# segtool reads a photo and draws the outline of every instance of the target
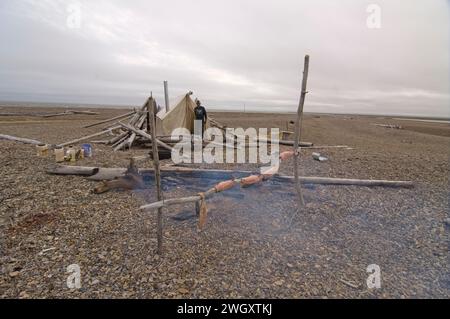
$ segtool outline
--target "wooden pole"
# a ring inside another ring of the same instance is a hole
[[[154,141],[152,140],[152,144],[153,164],[155,171],[155,178],[157,193],[157,197],[158,201],[163,200],[163,196],[161,186],[161,176],[159,158],[158,149],[158,145],[156,139],[156,120],[154,110],[154,106],[155,102],[152,97],[148,104],[148,110],[150,114],[151,123],[150,127],[151,131],[151,137],[154,137]],[[162,212],[162,207],[159,207],[157,215],[157,254],[162,256],[163,227]]]
[[[139,110],[139,111],[135,113],[128,123],[132,126],[136,125],[135,124],[139,119],[142,114],[146,109],[148,102],[150,98],[147,98],[146,102],[143,105]]]
[[[55,165],[49,167],[46,172],[49,174],[60,175],[74,175],[89,176],[89,180],[111,180],[124,175],[128,169],[124,167],[118,168],[92,167],[64,165]],[[210,174],[211,178],[220,177],[232,178],[236,175],[248,175],[254,173],[251,171],[234,170],[206,169],[198,169],[174,166],[162,166],[159,171],[171,173],[170,172],[183,174],[184,173],[188,174],[192,177],[194,175],[202,176],[206,173]],[[138,169],[141,174],[146,174],[155,172],[153,168]]]
[[[74,140],[57,145],[60,147],[63,147],[68,145],[72,145],[82,141],[88,140],[94,137],[96,137],[107,133],[112,131],[112,130],[120,128],[120,126],[116,126],[109,128],[106,130],[90,135]]]
[[[168,81],[164,81],[164,88],[165,100],[165,104],[166,112],[169,112],[170,107],[169,104],[169,98],[168,85]]]
[[[96,112],[88,111],[67,110],[61,113],[49,114],[42,115],[42,117],[47,118],[56,117],[61,116],[78,114],[91,115],[98,115],[100,114]]]
[[[345,145],[324,145],[322,146],[315,146],[304,148],[302,148],[308,150],[323,149],[347,149],[351,150],[355,148]]]
[[[133,111],[125,114],[124,114],[108,119],[98,122],[88,125],[87,125],[82,128],[88,128],[92,127],[106,123],[121,119],[129,117],[135,114],[136,112],[136,110]]]
[[[302,83],[301,94],[298,108],[296,121],[295,128],[294,147],[293,148],[295,153],[294,160],[294,171],[295,185],[298,197],[298,209],[300,210],[304,205],[304,200],[303,195],[301,189],[301,185],[299,177],[298,168],[299,153],[298,151],[301,132],[303,111],[306,94],[307,82],[309,66],[309,55],[305,55],[304,65],[303,78]]]
[[[131,126],[123,123],[119,122],[120,125],[125,128],[136,133],[137,134],[148,139],[153,143],[153,139],[152,135],[149,134],[144,131]],[[156,143],[161,146],[165,148],[170,151],[172,151],[172,147],[160,141],[159,139],[155,138]],[[153,131],[153,129],[150,130]]]
[[[136,136],[135,134],[133,137],[132,131],[131,133],[128,127],[128,131],[113,139],[116,142],[110,142],[114,148],[114,151],[117,151],[121,149],[126,145],[130,145]],[[129,121],[129,123],[128,121],[129,127],[133,127],[140,123],[138,123],[141,119],[145,120],[147,111],[147,106],[151,98],[148,98],[145,103],[140,109],[139,111],[135,113]],[[123,126],[121,122],[117,122]]]
[[[150,133],[151,129],[151,122],[150,124],[151,119],[150,115],[150,111],[149,106],[150,108],[150,103],[148,103],[147,106],[146,123],[146,132],[149,133]],[[151,98],[152,96],[152,91],[151,93]]]
[[[51,167],[47,169],[47,173],[49,174],[58,175],[68,175],[87,176],[91,176],[97,174],[100,170],[100,168],[96,167],[73,166],[62,165],[57,165]]]
[[[68,115],[72,115],[75,113],[68,111],[64,111],[66,112],[51,114],[47,114],[42,116],[42,117],[47,118],[57,117],[62,116]]]
[[[8,135],[0,134],[0,140],[6,140],[19,142],[27,144],[31,144],[35,145],[46,144],[39,141],[31,139],[17,137]]]
[[[126,144],[128,147],[128,149],[131,149],[133,143],[136,137],[136,133],[134,131],[128,139]],[[139,120],[136,125],[137,128],[140,129],[142,128],[145,121],[147,117],[146,113],[145,115],[144,113],[141,118]]]
[[[256,138],[251,140],[255,142],[260,142],[277,143],[281,145],[292,146],[294,146],[295,141],[285,140],[275,139],[260,137]],[[313,146],[315,145],[311,142],[305,142],[299,141],[299,142],[298,146],[302,147],[306,147],[308,148]],[[234,137],[239,138],[246,138],[246,136],[239,135],[233,134]]]
[[[46,172],[49,174],[60,175],[72,175],[87,176],[89,180],[101,181],[102,180],[111,180],[125,175],[127,171],[126,167],[120,168],[86,167],[81,166],[56,165],[48,168]],[[303,183],[309,184],[330,185],[348,185],[372,187],[376,186],[385,187],[400,187],[409,188],[414,187],[414,183],[410,181],[378,180],[362,179],[332,178],[308,176],[298,176]],[[211,178],[227,178],[231,179],[236,178],[236,175],[246,176],[255,172],[250,171],[210,169],[199,169],[171,166],[167,167],[160,167],[161,172],[176,174],[180,179],[185,174],[191,177],[197,175],[200,177],[209,176]],[[293,183],[295,180],[294,176],[274,175],[274,179],[289,183]],[[155,172],[153,168],[138,169],[140,174],[147,174]]]
[[[128,133],[129,132],[121,132],[121,133],[116,136],[115,136],[108,141],[108,144],[113,145],[115,144],[124,138]]]
[[[127,133],[114,143],[112,145],[114,152],[115,152],[123,148],[125,144],[125,143],[128,139],[130,134],[128,131]]]
[[[93,115],[99,115],[99,113],[98,112],[86,111],[74,110],[69,111],[74,114],[78,114]]]
[[[299,177],[303,182],[309,184],[334,185],[349,185],[371,187],[385,187],[408,188],[414,187],[414,183],[410,181],[401,181],[379,180],[344,179],[340,178],[309,177]],[[183,204],[197,202],[202,198],[198,195],[168,199],[141,206],[140,209],[144,211],[149,211],[173,205]],[[284,181],[290,182],[293,181],[296,183],[295,177],[289,176],[276,176]],[[217,192],[211,189],[205,193],[207,198],[211,198]],[[240,179],[236,179],[235,182],[238,183]]]
[[[257,138],[256,141],[258,142],[262,141],[263,142],[273,143],[277,143],[281,145],[292,146],[294,146],[295,142],[296,141],[274,139],[262,138]],[[308,148],[313,146],[315,145],[311,142],[300,142],[299,140],[298,145],[299,147],[303,147]]]

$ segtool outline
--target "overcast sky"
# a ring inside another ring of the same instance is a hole
[[[151,90],[163,105],[163,80],[169,80],[171,99],[192,89],[207,107],[226,110],[247,109],[296,111],[304,56],[310,54],[310,74],[305,111],[312,112],[411,114],[449,117],[449,2],[444,0],[328,1],[197,0],[193,1],[96,0],[82,1],[33,0],[0,0],[0,100],[65,102],[130,105],[141,105]]]

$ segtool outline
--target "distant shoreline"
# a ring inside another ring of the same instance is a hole
[[[138,105],[133,106],[127,105],[93,104],[79,103],[64,103],[50,102],[6,101],[0,101],[0,110],[3,108],[13,107],[30,108],[68,108],[66,109],[74,108],[97,109],[132,109],[140,106]],[[432,122],[450,124],[450,117],[429,116],[423,115],[392,114],[382,114],[360,113],[338,113],[316,112],[305,112],[305,114],[324,116],[362,116],[385,117],[400,120],[409,120],[413,121],[415,120]],[[296,112],[282,111],[283,110],[278,111],[270,110],[272,111],[258,110],[248,110],[244,111],[239,109],[233,110],[227,110],[211,107],[209,107],[209,110],[214,113],[238,113],[261,114],[296,114]]]
[[[412,121],[429,122],[435,123],[439,123],[450,124],[450,120],[439,120],[429,119],[411,118],[392,118],[395,120]]]

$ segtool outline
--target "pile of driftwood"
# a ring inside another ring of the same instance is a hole
[[[149,114],[150,116],[149,107],[156,107],[155,101],[151,96],[146,102],[139,110],[132,113],[124,114],[123,116],[129,115],[130,118],[127,124],[120,123],[120,121],[116,123],[119,125],[113,128],[117,130],[118,134],[111,139],[105,142],[107,145],[111,145],[114,151],[130,149],[139,137],[142,137],[142,134],[137,133],[150,133],[150,123]]]
[[[148,111],[149,105],[153,105],[154,101],[153,98],[148,98],[146,102],[140,109],[131,111],[121,115],[85,126],[85,128],[89,128],[112,122],[114,122],[113,125],[105,127],[99,132],[60,144],[57,146],[66,146],[71,145],[85,141],[90,141],[94,143],[99,143],[111,145],[115,151],[132,148],[131,147],[136,140],[138,134],[134,131],[140,131],[145,127],[147,132],[149,129],[149,113]],[[107,140],[95,141],[91,139],[108,134],[114,136]],[[120,123],[120,120],[125,120],[129,119],[127,124]]]
[[[112,125],[104,127],[101,131],[73,140],[57,145],[62,147],[79,143],[83,141],[88,141],[100,144],[111,145],[114,151],[125,150],[129,149],[135,144],[142,144],[148,147],[152,147],[154,140],[163,155],[170,155],[173,145],[182,141],[181,138],[174,138],[170,136],[158,136],[153,140],[152,135],[151,113],[156,114],[157,109],[154,97],[149,97],[142,107],[121,115],[84,126],[84,128],[90,128],[104,124],[113,122]],[[210,122],[215,126],[225,131],[225,127],[212,118]],[[92,140],[95,138],[107,134],[112,135],[111,139],[101,140]],[[194,137],[190,135],[190,143],[194,143]],[[182,140],[186,142],[186,137]],[[127,123],[123,121],[128,120]]]
[[[372,124],[379,127],[381,127],[393,129],[403,129],[403,127],[399,125],[393,124]]]

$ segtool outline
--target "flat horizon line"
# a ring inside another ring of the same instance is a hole
[[[45,107],[66,108],[70,107],[79,108],[92,108],[117,109],[132,109],[138,107],[137,105],[133,106],[129,105],[111,104],[82,103],[72,102],[46,102],[16,101],[0,100],[0,107]],[[337,115],[350,116],[354,115],[388,117],[396,117],[418,119],[424,118],[428,119],[445,120],[450,121],[450,117],[419,114],[386,113],[363,113],[349,112],[351,113],[343,112],[317,112],[303,111],[307,114],[330,115]],[[235,109],[229,110],[208,106],[211,112],[220,113],[233,113],[266,114],[296,114],[296,111],[290,111],[280,110],[276,111],[256,110],[243,110]],[[19,105],[21,104],[28,104],[26,105]],[[14,105],[7,105],[12,104]]]

